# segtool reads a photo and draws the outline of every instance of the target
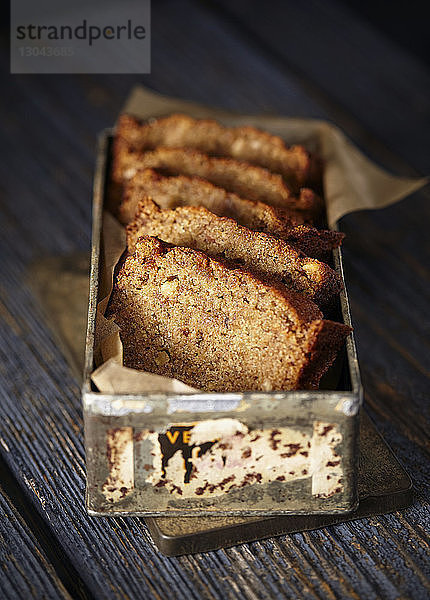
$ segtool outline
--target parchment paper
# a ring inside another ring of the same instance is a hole
[[[215,118],[227,126],[252,125],[280,136],[289,144],[302,144],[311,151],[319,153],[324,162],[323,186],[329,227],[334,226],[341,217],[357,210],[382,208],[405,198],[428,183],[430,178],[406,178],[393,176],[370,161],[336,126],[319,119],[303,119],[279,117],[238,115],[158,94],[139,86],[133,89],[122,111],[144,119],[180,112],[199,118]],[[142,393],[153,392],[188,393],[197,391],[176,380],[136,371],[123,366],[123,351],[118,328],[112,320],[107,320],[104,315],[112,288],[113,271],[126,246],[124,228],[106,211],[103,220],[102,245],[102,270],[96,321],[95,361],[98,367],[91,377],[99,390],[105,393]]]

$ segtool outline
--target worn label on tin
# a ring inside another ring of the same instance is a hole
[[[251,430],[239,420],[227,418],[191,423],[174,424],[161,433],[149,429],[133,432],[131,428],[122,428],[109,432],[107,441],[110,460],[110,475],[103,488],[104,495],[113,502],[125,497],[134,486],[140,487],[150,485],[157,489],[163,489],[176,498],[198,498],[213,497],[251,485],[311,478],[312,496],[327,498],[343,490],[341,460],[335,449],[343,438],[335,424],[315,421],[309,433],[290,427]]]

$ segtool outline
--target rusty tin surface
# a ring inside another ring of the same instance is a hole
[[[358,429],[362,390],[353,334],[348,337],[345,349],[323,383],[326,388],[314,391],[219,393],[120,395],[99,393],[90,380],[94,367],[94,338],[100,262],[100,242],[110,144],[112,132],[107,130],[100,136],[94,183],[92,248],[89,307],[83,391],[87,476],[86,503],[88,512],[93,515],[187,516],[222,515],[267,516],[282,514],[326,514],[345,513],[357,508]],[[347,293],[345,289],[340,295],[339,310],[345,323],[351,325]],[[341,251],[334,251],[334,263],[343,280]]]

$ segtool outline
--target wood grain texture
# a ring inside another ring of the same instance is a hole
[[[408,136],[399,114],[399,101],[375,77],[365,85],[375,86],[380,101],[391,106],[386,115],[369,104],[367,110],[357,108],[357,70],[366,68],[370,57],[354,53],[354,69],[342,71],[343,95],[339,112],[336,103],[323,101],[326,93],[320,75],[308,68],[304,76],[301,56],[273,61],[262,46],[258,35],[242,36],[224,14],[199,3],[165,1],[153,3],[153,74],[141,77],[123,76],[13,76],[3,85],[0,124],[3,136],[0,178],[3,199],[0,208],[0,450],[32,510],[36,510],[82,580],[88,597],[105,598],[310,598],[423,599],[429,596],[428,415],[429,364],[428,343],[429,248],[427,230],[430,208],[424,192],[386,210],[347,216],[341,224],[348,236],[345,246],[345,265],[368,408],[385,437],[416,482],[417,493],[414,505],[406,511],[205,554],[166,559],[155,550],[142,519],[88,518],[84,508],[85,473],[80,386],[57,347],[27,282],[28,269],[35,258],[90,248],[91,184],[97,132],[112,125],[133,83],[142,82],[155,90],[244,112],[267,112],[345,120],[346,132],[378,152],[383,146],[367,132],[374,132],[390,149],[384,156],[389,164],[410,168],[392,154],[398,150],[416,170],[423,170],[423,151],[415,141],[415,130]],[[307,35],[306,51],[313,57],[318,52],[321,73],[333,77],[330,51]],[[411,81],[410,61],[403,62],[395,52],[398,78]],[[415,127],[423,131],[427,122],[424,108],[414,109]],[[424,87],[426,80],[417,65],[411,82]],[[328,10],[340,19],[345,15],[330,2]],[[3,42],[3,67],[7,69],[7,42]],[[326,32],[337,34],[334,16]]]
[[[53,566],[45,554],[34,534],[17,512],[13,503],[0,486],[0,510],[2,516],[0,520],[0,562],[1,566],[0,589],[1,597],[5,600],[13,600],[17,598],[52,599],[63,599],[68,600],[72,598],[57,575]]]

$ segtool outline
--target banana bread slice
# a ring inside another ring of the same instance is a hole
[[[308,256],[323,259],[328,257],[333,249],[340,246],[344,237],[344,233],[327,230],[320,230],[307,225],[300,224],[302,220],[299,212],[277,208],[261,202],[247,200],[216,186],[201,178],[181,176],[173,177],[165,177],[150,168],[137,172],[125,189],[122,202],[117,215],[121,223],[126,225],[132,221],[136,213],[139,201],[145,197],[151,197],[161,209],[175,208],[179,206],[203,206],[216,215],[232,218],[240,224],[253,230],[263,232],[282,239]]]
[[[304,293],[319,305],[328,305],[341,289],[341,281],[337,274],[327,264],[300,254],[284,241],[267,234],[251,230],[236,223],[233,219],[218,216],[201,206],[185,206],[172,209],[162,209],[149,197],[140,201],[134,221],[127,226],[127,243],[130,253],[134,250],[138,238],[143,235],[156,237],[175,246],[184,246],[199,250],[214,258],[221,257],[239,264],[259,277],[264,279],[275,280],[294,290]]]
[[[113,158],[111,176],[111,202],[113,211],[120,204],[123,185],[132,178],[139,169],[152,168],[167,174],[178,175],[199,176],[218,186],[251,200],[260,201],[281,208],[291,208],[301,212],[305,220],[318,219],[323,206],[321,199],[314,191],[303,187],[297,195],[287,186],[281,175],[272,173],[266,169],[233,159],[212,157],[192,149],[159,147],[155,150],[143,152],[136,151],[124,138],[116,137],[113,144]]]
[[[138,201],[144,196],[150,196],[159,203],[162,208],[172,208],[185,205],[202,205],[220,216],[229,216],[253,229],[264,228],[282,231],[287,227],[304,223],[302,212],[291,209],[277,208],[259,201],[254,201],[246,199],[215,185],[200,177],[191,177],[182,175],[167,177],[153,169],[142,169],[137,171],[131,179],[125,186],[121,204],[118,209],[117,217],[121,223],[126,225],[133,219],[136,212]]]
[[[312,389],[317,388],[321,377],[332,363],[350,331],[349,327],[339,323],[325,320],[317,306],[303,295],[261,282],[246,271],[229,267],[226,263],[212,260],[202,253],[189,248],[172,247],[152,237],[144,236],[137,241],[134,252],[126,257],[117,271],[114,288],[106,314],[118,324],[123,345],[125,366],[179,379],[190,385],[206,391],[224,392],[228,391]]]
[[[266,168],[275,173],[279,173],[292,185],[297,188],[306,184],[312,185],[319,182],[321,174],[321,163],[301,145],[287,146],[281,138],[251,126],[227,127],[212,119],[196,119],[183,114],[175,114],[147,122],[143,122],[127,114],[119,116],[117,124],[117,134],[127,140],[138,151],[144,151],[161,147],[185,147],[194,149],[209,155],[232,158]]]

